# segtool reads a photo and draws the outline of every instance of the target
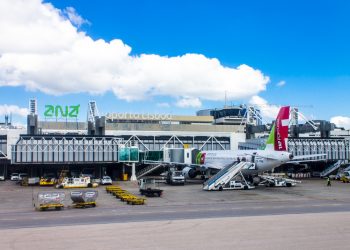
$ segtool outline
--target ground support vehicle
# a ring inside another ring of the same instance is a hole
[[[139,197],[129,193],[124,193],[120,195],[120,200],[124,202],[127,202],[127,204],[132,205],[144,205],[146,199],[144,198]]]
[[[229,182],[228,185],[222,186],[222,189],[220,190],[219,188],[219,191],[223,190],[245,190],[252,189],[255,187],[251,185],[250,186],[247,182],[239,180],[233,180]]]
[[[259,175],[262,181],[258,184],[260,185],[264,185],[267,187],[290,187],[294,186],[298,183],[302,183],[299,181],[298,181],[291,179],[284,178],[271,176],[272,175]]]
[[[28,178],[28,174],[26,173],[20,173],[18,176],[18,181],[22,181],[24,178]]]
[[[139,190],[141,195],[144,195],[148,197],[159,197],[162,195],[163,191],[164,190],[159,189],[155,179],[140,179],[139,182],[140,189]]]
[[[114,186],[110,186],[106,187],[106,192],[108,193],[112,193],[114,191],[121,190],[123,189],[119,186],[113,185]]]
[[[57,179],[53,177],[47,176],[43,176],[45,177],[41,177],[40,180],[39,185],[42,186],[53,186],[57,183]]]
[[[21,181],[20,180],[20,185],[23,186],[31,186],[38,185],[39,183],[39,178],[37,177],[23,177]]]
[[[147,199],[144,198],[136,197],[132,197],[134,198],[129,198],[131,199],[127,200],[127,204],[136,205],[143,205],[145,204],[145,200]]]
[[[86,177],[72,178],[64,177],[62,181],[56,185],[56,188],[87,188],[96,187],[99,185],[96,183],[92,183],[90,177]]]
[[[166,183],[172,185],[184,185],[185,183],[185,178],[182,172],[182,171],[173,170],[169,170],[167,174]]]
[[[349,183],[350,181],[350,171],[344,171],[340,179],[343,183]]]
[[[96,200],[98,196],[98,191],[92,190],[81,190],[77,191],[71,191],[70,195],[73,202],[73,207],[78,208],[95,207],[96,205]]]
[[[38,210],[42,211],[50,209],[53,209],[51,208],[58,210],[62,209],[64,207],[65,193],[63,192],[39,192],[36,197],[35,201],[34,202],[34,207]]]
[[[118,186],[110,186],[106,187],[107,194],[108,193],[109,193],[113,195],[117,198],[124,202],[125,202],[130,205],[144,205],[146,200],[145,198],[139,197],[125,190]]]

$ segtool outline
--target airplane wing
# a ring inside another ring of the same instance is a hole
[[[293,156],[293,160],[292,160],[286,163],[292,164],[296,164],[312,162],[322,161],[326,159],[309,159],[312,158],[326,156],[326,154],[314,154],[312,155],[307,155]]]
[[[312,155],[307,155],[293,156],[293,160],[299,160],[313,158],[317,157],[326,156],[326,154],[314,154]]]

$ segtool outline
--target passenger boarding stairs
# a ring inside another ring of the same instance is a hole
[[[252,164],[253,163],[243,162],[235,162],[228,165],[219,171],[216,175],[212,176],[209,180],[205,182],[203,186],[203,190],[222,190],[224,186],[228,184],[232,179],[240,173],[243,168],[247,168],[251,166]]]
[[[150,165],[143,169],[137,173],[137,179],[139,179],[144,176],[150,173],[163,166],[163,164],[152,164],[154,165]]]
[[[334,171],[338,169],[339,169],[339,168],[342,164],[345,161],[343,160],[338,160],[337,162],[328,167],[323,171],[320,174],[321,177],[323,177],[327,176],[333,172]]]

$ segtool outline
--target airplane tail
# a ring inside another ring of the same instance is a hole
[[[287,151],[287,146],[286,141],[288,137],[288,130],[289,120],[290,108],[289,106],[285,106],[280,109],[275,123],[272,128],[267,141],[266,144],[265,150],[267,149],[271,150],[280,151]]]

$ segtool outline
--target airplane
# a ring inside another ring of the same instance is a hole
[[[183,166],[182,171],[186,179],[192,179],[201,173],[203,178],[204,177],[203,173],[208,173],[211,171],[218,171],[231,164],[242,161],[250,163],[251,167],[242,169],[241,173],[245,176],[258,176],[279,166],[288,163],[308,162],[310,158],[324,156],[324,154],[305,155],[301,156],[295,156],[287,150],[288,128],[289,124],[290,106],[285,106],[280,108],[280,109],[275,122],[271,130],[267,141],[263,149],[253,150],[224,150],[202,151],[196,149],[192,149],[192,154],[195,158],[193,163],[189,164],[173,162],[159,162],[145,161],[145,163],[152,164],[163,164]]]
[[[276,121],[271,130],[267,141],[264,148],[259,150],[226,150],[204,151],[198,151],[196,157],[196,161],[194,165],[183,167],[183,173],[186,178],[194,179],[200,172],[204,172],[210,170],[219,170],[232,163],[243,161],[253,163],[251,168],[241,170],[243,175],[250,176],[256,176],[265,172],[270,171],[279,166],[288,163],[303,162],[307,162],[307,160],[302,160],[315,157],[324,156],[324,154],[320,154],[296,156],[287,151],[287,147],[288,131],[290,108],[288,105],[280,108]]]
[[[276,121],[272,128],[264,149],[256,150],[224,150],[202,151],[197,153],[196,160],[196,165],[201,165],[200,169],[203,171],[210,169],[219,170],[228,164],[241,161],[250,162],[254,164],[252,168],[242,170],[243,175],[256,175],[263,172],[269,171],[277,167],[294,159],[294,157],[291,153],[287,151],[287,145],[286,141],[288,138],[289,112],[291,107],[287,106],[285,107],[281,107],[277,116]],[[194,178],[197,172],[196,168],[189,166],[182,170],[186,178]]]

